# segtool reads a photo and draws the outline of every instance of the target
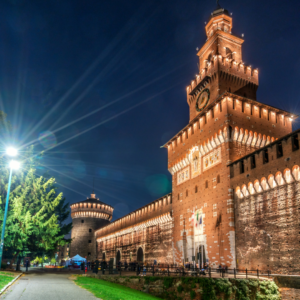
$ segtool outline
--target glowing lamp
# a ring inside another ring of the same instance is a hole
[[[13,160],[11,162],[10,160],[9,166],[10,168],[16,170],[20,168],[20,162]]]
[[[12,147],[8,147],[6,150],[6,154],[13,157],[14,155],[15,157],[18,153],[17,149],[16,149]]]

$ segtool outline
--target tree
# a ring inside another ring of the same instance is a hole
[[[64,223],[69,216],[70,214],[69,207],[69,203],[65,203],[66,198],[62,198],[56,208],[55,212],[58,218],[58,222],[60,226],[60,230],[59,235],[65,235],[69,234],[72,228],[72,222],[67,224]],[[71,242],[71,239],[65,239],[65,243],[62,245],[64,245]]]
[[[59,244],[63,245],[68,242],[64,238],[65,233],[71,225],[69,224],[65,225],[62,223],[68,216],[68,214],[62,193],[57,193],[57,188],[55,184],[55,179],[36,175],[35,165],[37,164],[37,158],[33,154],[33,146],[22,153],[23,159],[23,169],[13,173],[12,179],[8,213],[4,241],[5,249],[14,250],[13,262],[21,251],[25,250],[34,253],[55,252]],[[8,163],[5,156],[0,156],[0,230],[2,230],[2,226],[4,215],[6,196],[8,184],[9,170],[7,166]],[[6,123],[5,115],[0,111],[0,130]]]

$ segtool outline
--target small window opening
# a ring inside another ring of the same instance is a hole
[[[89,229],[89,232],[92,232],[92,229]]]
[[[217,183],[220,183],[220,175],[217,175]]]
[[[92,243],[91,239],[90,241],[89,239],[88,243]]]
[[[267,149],[263,151],[263,164],[270,162],[269,161],[268,149]]]
[[[188,197],[188,190],[186,190],[186,197]]]
[[[180,194],[178,194],[178,201],[180,198]]]
[[[206,180],[205,184],[205,188],[208,188],[208,180]]]
[[[281,142],[277,144],[276,143],[277,154],[277,158],[279,158],[283,156],[283,152],[282,143]]]
[[[257,168],[256,167],[256,162],[255,155],[252,155],[250,158],[251,165],[251,169]]]
[[[198,191],[198,186],[195,186],[195,193],[199,192]]]
[[[88,256],[91,256],[91,252],[88,252]]]
[[[84,220],[81,220],[81,223],[84,223]]]
[[[244,173],[244,162],[243,159],[240,163],[240,174]]]
[[[299,141],[297,133],[296,135],[293,135],[292,138],[292,151],[300,150],[299,149]]]

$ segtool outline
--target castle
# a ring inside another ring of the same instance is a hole
[[[232,18],[226,9],[218,7],[212,14],[205,28],[207,40],[197,54],[199,58],[199,72],[186,89],[190,115],[189,123],[164,145],[168,153],[168,169],[172,176],[172,192],[111,223],[113,207],[99,201],[93,194],[89,199],[71,205],[73,222],[71,256],[78,254],[87,257],[91,260],[96,258],[110,260],[154,262],[173,264],[195,261],[200,264],[207,262],[213,267],[222,264],[230,268],[269,269],[275,272],[290,273],[297,272],[300,249],[300,177],[299,168],[300,162],[299,139],[300,130],[292,132],[292,123],[297,116],[277,108],[262,103],[256,100],[256,93],[259,83],[258,70],[244,64],[242,58],[242,49],[243,39],[232,34]]]

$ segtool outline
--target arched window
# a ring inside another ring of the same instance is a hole
[[[232,59],[232,53],[231,49],[230,49],[226,47],[226,56],[228,59]]]
[[[195,193],[199,192],[198,191],[198,186],[195,186]]]
[[[205,184],[205,188],[208,188],[208,180],[206,180]]]
[[[188,197],[188,190],[186,190],[186,197]]]
[[[220,175],[217,175],[217,183],[220,183]]]

